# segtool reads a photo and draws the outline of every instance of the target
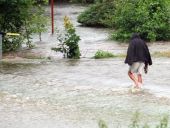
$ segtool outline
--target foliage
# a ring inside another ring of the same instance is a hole
[[[107,58],[115,57],[116,56],[111,53],[106,51],[98,50],[95,54],[94,58],[96,59]]]
[[[132,124],[130,124],[129,128],[139,128],[139,112],[136,111],[132,119]]]
[[[5,36],[5,38],[3,40],[3,45],[2,46],[3,52],[8,51],[15,51],[21,48],[22,43],[24,39],[23,38],[22,36]]]
[[[157,125],[156,128],[168,128],[168,116],[166,115],[160,120],[160,124]]]
[[[130,0],[123,0],[125,1],[118,0],[116,6],[115,15],[115,25],[117,29],[117,31],[113,33],[112,37],[115,39],[120,40],[125,40],[129,39],[131,35],[135,32],[140,33],[141,37],[146,40],[150,41],[161,40],[166,40],[170,39],[170,23],[169,25],[170,19],[170,15],[166,1],[160,0],[136,0],[138,1]]]
[[[71,3],[81,3],[85,4],[90,3],[94,3],[94,0],[70,0]]]
[[[80,41],[80,37],[77,35],[76,34],[75,27],[74,29],[73,25],[70,20],[66,15],[64,18],[64,22],[65,32],[61,33],[58,30],[58,33],[57,38],[60,43],[59,43],[58,47],[54,48],[51,49],[57,52],[62,52],[64,56],[64,57],[76,59],[80,58],[80,54],[78,42]]]
[[[114,17],[114,12],[115,6],[113,0],[108,0],[104,2],[100,1],[97,1],[96,4],[91,5],[88,9],[83,12],[78,16],[78,22],[84,24],[82,25],[91,26],[98,26],[113,27]]]
[[[40,29],[34,24],[37,24],[37,22],[35,19],[40,16],[42,17],[39,12],[43,13],[44,12],[40,11],[41,5],[38,4],[41,3],[47,2],[47,0],[24,0],[1,0],[0,3],[0,30],[6,33],[7,32],[9,32],[20,33],[20,37],[9,37],[5,36],[3,42],[3,52],[7,51],[16,50],[19,46],[20,48],[22,44],[25,39],[27,39],[26,43],[28,47],[32,47],[31,41],[30,40],[32,34],[38,31],[34,31]],[[44,25],[45,25],[45,23],[41,21],[37,21],[39,22]]]
[[[105,122],[106,121],[100,120],[98,123],[99,128],[108,128]]]
[[[91,26],[96,26],[113,27],[117,30],[111,34],[111,38],[114,39],[122,41],[126,41],[131,37],[132,33],[140,33],[141,37],[145,40],[149,41],[162,40],[170,40],[170,1],[168,0],[96,0],[95,4],[92,5],[83,12],[78,16],[78,22],[84,24],[82,25]]]
[[[130,123],[129,128],[150,128],[152,127],[147,124],[143,124],[145,125],[140,124],[139,115],[139,114],[140,113],[136,112],[133,117],[132,120],[131,125]],[[170,118],[166,115],[164,115],[160,120],[159,124],[154,127],[156,128],[168,128],[168,118]],[[108,128],[107,123],[106,125],[105,121],[101,120],[98,122],[99,128]]]
[[[47,31],[47,27],[48,21],[47,17],[44,16],[45,10],[39,5],[37,6],[36,7],[36,11],[35,9],[33,16],[32,14],[32,19],[30,21],[27,25],[29,26],[30,30],[32,30],[33,33],[38,33],[39,35],[39,40],[42,41],[41,34],[42,32],[46,32]]]

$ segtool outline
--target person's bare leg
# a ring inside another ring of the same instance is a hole
[[[142,75],[140,74],[137,75],[138,79],[138,81],[140,88],[142,85]]]
[[[138,76],[138,82],[142,84],[142,75],[140,74],[136,75]]]
[[[135,84],[136,87],[138,87],[138,80],[135,78],[134,74],[129,71],[128,74],[131,79]]]

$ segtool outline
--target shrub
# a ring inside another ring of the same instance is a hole
[[[125,40],[129,39],[131,34],[135,32],[140,33],[141,37],[146,40],[150,41],[161,40],[169,40],[170,38],[170,14],[168,8],[168,0],[136,0],[138,1],[130,0],[123,0],[125,1],[118,0],[116,6],[115,15],[115,25],[117,29],[117,31],[112,34],[112,38],[118,40]]]
[[[83,12],[78,16],[78,22],[84,24],[82,25],[91,26],[98,26],[113,27],[114,19],[114,8],[115,8],[113,0],[108,0],[105,2],[97,2],[96,4],[92,5]]]
[[[111,34],[111,38],[114,39],[122,41],[127,41],[133,33],[140,33],[141,37],[145,40],[150,41],[169,40],[170,38],[170,1],[168,0],[96,0],[96,3],[92,5],[83,12],[78,16],[78,22],[84,24],[82,25],[91,26],[96,26],[113,27],[117,30]]]
[[[76,34],[75,28],[73,26],[73,24],[72,24],[67,16],[64,17],[64,22],[65,32],[62,33],[58,31],[57,36],[58,41],[60,42],[58,46],[54,48],[51,49],[57,52],[62,52],[64,57],[76,59],[80,58],[80,54],[78,42],[80,41],[80,37],[77,35]]]
[[[16,51],[21,48],[23,41],[24,40],[22,36],[5,36],[5,38],[3,38],[3,42],[2,45],[3,52],[14,51]]]
[[[44,17],[45,12],[44,7],[43,9],[40,5],[38,6],[37,6],[35,11],[33,15],[32,13],[32,18],[28,24],[29,28],[30,29],[32,33],[30,34],[34,33],[38,33],[39,35],[39,40],[42,41],[42,37],[41,36],[42,32],[46,32],[48,28],[48,23],[49,21],[45,15]]]
[[[0,31],[7,33],[7,32],[11,32],[20,33],[20,37],[11,37],[5,36],[3,42],[3,52],[8,51],[14,51],[18,49],[20,47],[24,40],[26,40],[26,43],[28,47],[32,47],[31,40],[30,42],[31,36],[34,32],[35,33],[44,31],[44,28],[42,31],[42,28],[47,24],[39,19],[44,18],[43,11],[41,10],[45,10],[38,4],[45,2],[47,2],[47,0],[38,0],[40,1],[34,0],[1,0],[0,3]],[[39,27],[37,24],[37,23],[41,24],[41,29]],[[38,21],[37,22],[37,18],[38,16]]]
[[[106,51],[98,50],[95,54],[94,58],[96,59],[107,58],[115,57],[115,55],[111,53]]]

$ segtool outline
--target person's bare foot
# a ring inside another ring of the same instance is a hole
[[[139,82],[138,84],[139,88],[143,89],[141,88],[143,88],[143,84]]]

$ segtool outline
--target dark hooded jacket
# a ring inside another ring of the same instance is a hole
[[[125,60],[125,64],[126,63],[130,65],[132,65],[133,62],[144,62],[146,64],[152,65],[152,62],[150,54],[148,47],[144,41],[140,38],[138,34],[133,34],[133,35],[129,44],[128,50],[127,51],[127,55]]]

